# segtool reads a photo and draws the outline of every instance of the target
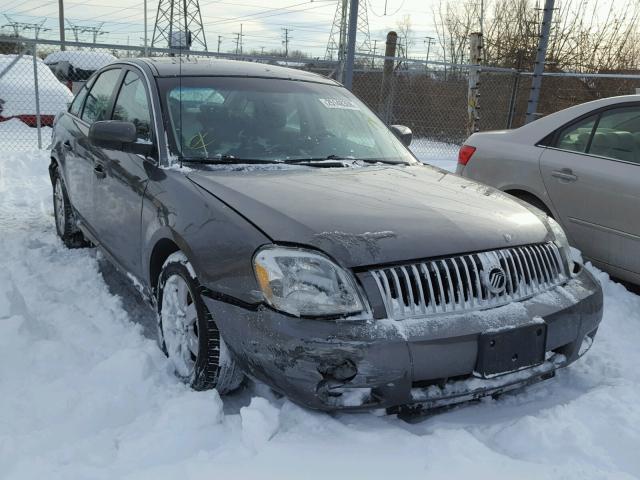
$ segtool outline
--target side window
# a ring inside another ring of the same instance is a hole
[[[109,114],[107,110],[109,105],[110,100],[120,74],[121,70],[116,68],[105,71],[96,79],[87,96],[81,118],[87,122],[92,123],[96,121],[107,119]]]
[[[561,131],[554,146],[559,149],[576,152],[585,153],[589,144],[589,141],[598,115],[596,114],[581,121],[573,124]]]
[[[147,141],[151,141],[151,118],[150,109],[145,88],[141,78],[134,71],[128,71],[116,100],[112,119],[117,120],[132,122],[136,127],[138,138]]]
[[[599,121],[590,146],[589,153],[600,156],[637,163],[640,163],[640,107],[625,107],[610,110],[603,112]]]
[[[84,85],[75,97],[71,104],[69,108],[69,112],[75,116],[79,116],[82,108],[83,103],[88,91],[87,85]]]

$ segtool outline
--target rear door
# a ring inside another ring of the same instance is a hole
[[[127,270],[139,276],[141,271],[140,258],[141,213],[143,196],[148,180],[148,172],[156,168],[153,160],[147,159],[141,155],[103,148],[100,160],[103,167],[103,175],[96,183],[94,194],[96,220],[95,227],[102,246]],[[152,125],[151,99],[142,73],[129,68],[125,73],[114,103],[111,119],[130,122],[136,126],[138,142],[155,143]]]
[[[640,274],[640,159],[640,107],[637,103],[621,106],[600,111],[560,130],[556,135],[551,147],[546,149],[541,157],[541,171],[546,188],[563,225],[567,230],[573,244],[587,256],[602,263]]]

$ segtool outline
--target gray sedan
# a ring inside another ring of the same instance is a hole
[[[560,111],[515,130],[477,133],[470,137],[460,151],[457,173],[465,177],[483,182],[515,196],[541,209],[556,219],[564,228],[572,245],[580,249],[585,257],[604,270],[621,279],[640,284],[640,160],[640,96],[630,95],[597,100]]]
[[[95,245],[133,281],[157,311],[159,342],[179,377],[196,389],[216,388],[222,394],[238,387],[246,373],[302,404],[321,410],[442,406],[503,392],[552,377],[557,369],[575,361],[590,348],[602,317],[602,291],[592,275],[571,257],[564,232],[555,221],[493,189],[419,163],[407,149],[412,133],[405,127],[387,127],[350,92],[332,80],[306,72],[235,61],[184,61],[168,58],[117,62],[101,69],[87,83],[54,127],[50,169],[58,234],[69,247]]]

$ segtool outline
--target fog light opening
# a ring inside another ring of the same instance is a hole
[[[323,376],[324,380],[331,383],[340,382],[345,383],[351,381],[357,375],[358,371],[356,366],[353,361],[347,359],[340,363],[339,364],[327,365],[318,368],[319,373]]]

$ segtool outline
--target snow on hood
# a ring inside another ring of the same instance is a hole
[[[186,176],[245,216],[276,243],[293,243],[312,246],[328,253],[350,267],[395,262],[466,252],[488,250],[545,241],[549,236],[545,224],[526,207],[494,189],[428,166],[403,167],[391,166],[373,166],[353,169],[312,169],[285,171],[251,171],[237,172],[193,171]]]
[[[32,115],[36,114],[33,60],[31,56],[24,56],[0,78],[0,98],[3,102],[0,106],[0,117],[11,117],[21,115]],[[61,83],[42,60],[38,59],[37,63],[40,109],[41,115],[54,115],[67,108],[68,104],[73,99],[73,95],[66,86]],[[16,55],[0,55],[0,71],[4,70],[16,57]]]
[[[65,61],[70,63],[73,67],[85,70],[97,70],[117,60],[115,56],[106,52],[76,51],[58,51],[50,54],[44,59],[44,63],[50,65]]]

